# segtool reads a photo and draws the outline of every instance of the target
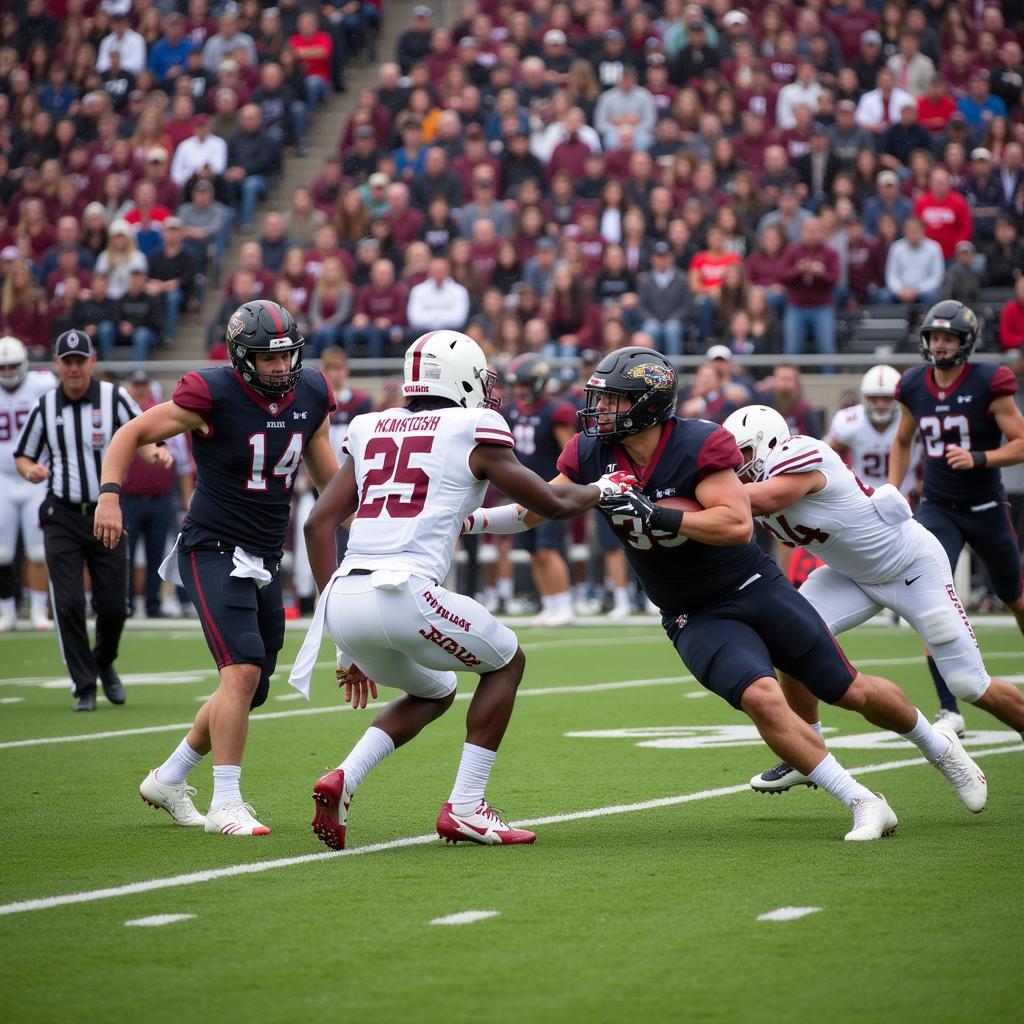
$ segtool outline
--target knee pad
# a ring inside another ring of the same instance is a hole
[[[15,548],[6,545],[2,545],[0,548],[0,566],[5,567],[11,566],[14,562],[15,558]]]
[[[921,632],[926,642],[930,645],[939,645],[955,641],[961,634],[961,621],[953,608],[939,607],[921,613],[917,616]],[[948,686],[950,680],[946,680]]]
[[[943,678],[948,688],[958,699],[971,703],[977,702],[989,688],[991,681],[987,671],[973,672],[960,668],[951,670],[948,676],[944,675]]]
[[[269,695],[270,679],[275,669],[278,651],[268,652],[264,661],[257,687],[250,704],[250,710],[257,708],[265,703]]]
[[[233,637],[230,645],[233,661],[263,666],[266,660],[266,651],[262,637],[258,632],[240,632]]]

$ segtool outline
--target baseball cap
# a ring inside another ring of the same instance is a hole
[[[167,217],[163,222],[163,228],[168,228],[181,229],[183,226],[183,222],[176,216]]]
[[[868,43],[877,45],[882,43],[882,38],[880,33],[872,29],[870,29],[862,33],[860,40],[862,44]]]
[[[616,29],[607,29],[602,36],[606,40],[623,40],[624,38],[623,34]]]
[[[108,233],[112,235],[118,234],[128,236],[132,236],[133,232],[130,224],[122,218],[118,218],[109,226]]]
[[[836,110],[851,111],[856,111],[856,104],[853,100],[847,99],[843,99],[838,102],[836,106]]]
[[[128,383],[137,385],[148,384],[150,380],[148,373],[143,369],[139,368],[134,370],[128,375],[127,380]]]
[[[56,340],[54,350],[55,357],[61,359],[71,356],[82,356],[87,358],[92,356],[94,352],[91,340],[84,331],[73,329],[61,333]]]
[[[709,347],[705,354],[706,358],[710,360],[722,359],[728,361],[732,360],[733,354],[727,345],[720,344]]]
[[[975,247],[971,241],[967,240],[962,240],[955,245],[955,253],[959,254],[963,252],[968,252],[975,253]]]
[[[153,146],[147,152],[147,162],[166,162],[168,159],[168,152],[163,146]]]
[[[382,187],[386,187],[389,183],[389,178],[384,172],[375,172],[368,177],[368,184],[371,188]]]
[[[691,31],[705,31],[706,26],[702,18],[693,18],[687,21],[687,28]]]
[[[539,239],[536,245],[536,249],[553,250],[557,249],[557,244],[554,239],[548,237],[544,237]]]
[[[650,52],[646,58],[646,62],[649,67],[663,66],[667,64],[666,56],[660,52]]]
[[[899,186],[899,177],[894,171],[886,170],[878,174],[876,181],[877,185],[885,185],[890,184]]]
[[[212,182],[206,179],[201,179],[196,182],[193,191],[197,192],[201,191],[205,192],[207,191],[212,192],[215,190]]]
[[[670,255],[672,251],[668,243],[664,241],[657,241],[652,248],[652,255]]]
[[[741,11],[737,10],[731,10],[724,15],[723,24],[728,27],[735,25],[746,24],[748,21],[747,15]]]
[[[957,110],[952,113],[948,121],[948,125],[966,126],[967,122],[966,116],[961,111]]]
[[[4,247],[0,252],[0,260],[7,261],[17,260],[20,256],[20,252],[15,245],[9,245]]]
[[[824,122],[816,121],[811,124],[810,131],[811,134],[827,134],[828,129]]]
[[[977,147],[971,151],[970,158],[973,160],[983,160],[992,161],[992,154],[990,150],[984,147]]]
[[[432,14],[431,8],[425,5],[416,5],[413,9],[412,14],[414,18],[430,18]]]
[[[543,43],[550,45],[564,45],[567,41],[565,34],[561,29],[550,29],[543,35]]]

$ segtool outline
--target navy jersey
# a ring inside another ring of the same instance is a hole
[[[502,410],[514,436],[517,456],[522,464],[547,480],[555,475],[555,467],[562,449],[556,438],[555,427],[565,425],[575,430],[577,426],[576,410],[568,401],[553,399],[542,399],[533,405],[517,401],[507,411]]]
[[[968,470],[954,470],[948,466],[945,456],[947,446],[958,446],[967,450],[982,451],[997,448],[1002,442],[1002,434],[989,409],[996,397],[1015,394],[1017,387],[1013,372],[1006,366],[986,363],[965,364],[955,382],[944,389],[937,385],[932,366],[919,366],[906,371],[899,382],[896,397],[916,419],[924,444],[924,474],[922,495],[928,499],[957,504],[979,504],[1006,499],[999,468],[979,468]]]
[[[303,369],[296,389],[280,400],[270,400],[246,386],[231,366],[191,372],[180,378],[171,399],[176,404],[201,416],[210,428],[207,434],[192,431],[192,450],[197,469],[195,490],[182,527],[183,540],[189,547],[215,540],[237,545],[254,554],[280,556],[284,546],[290,514],[292,485],[306,446],[327,415],[335,409],[335,399],[322,373],[310,368]]]
[[[749,579],[765,556],[753,541],[738,545],[714,546],[661,531],[646,533],[636,531],[637,522],[633,517],[608,516],[609,524],[622,544],[628,559],[650,599],[667,615],[687,613],[712,605]],[[707,474],[724,469],[735,470],[743,461],[732,434],[710,421],[674,417],[666,423],[649,467],[636,468],[623,447],[579,434],[573,437],[558,460],[558,470],[574,482],[589,483],[607,472],[623,470],[636,474],[639,489],[655,501],[668,496],[696,499],[696,487]]]

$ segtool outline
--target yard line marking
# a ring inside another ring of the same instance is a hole
[[[821,911],[821,907],[800,907],[786,906],[773,911],[762,914],[757,917],[757,921],[787,921],[794,920]]]
[[[430,921],[429,925],[463,925],[499,916],[499,912],[495,911],[465,911],[437,918]]]
[[[161,914],[130,920],[124,922],[124,926],[153,927],[158,927],[186,920],[194,919],[197,916],[193,914]]]
[[[0,750],[7,749],[116,738],[164,732],[187,730],[193,726],[191,722],[66,736],[48,737],[1,742]],[[692,676],[674,676],[646,679],[626,680],[576,686],[566,686],[519,690],[516,696],[521,697],[600,692],[604,691],[676,684],[695,681]],[[352,711],[351,705],[338,705],[329,707],[315,707],[250,715],[249,722]],[[383,708],[390,701],[378,701],[367,704],[367,709]],[[456,701],[468,701],[473,697],[471,692],[456,694]],[[203,697],[196,700],[205,701],[209,697]]]
[[[275,696],[275,701],[280,702],[289,702],[303,699],[303,694],[296,692],[292,692],[290,693],[285,693]]]
[[[24,701],[24,698],[20,697],[5,697],[0,699],[0,704],[14,704],[19,703]]]
[[[383,852],[438,841],[437,832],[433,832],[339,851],[330,851],[250,863],[133,883],[113,887],[21,901],[0,905],[0,916],[5,916],[137,894],[166,888],[186,886],[228,877],[251,874],[345,857]],[[607,806],[519,821],[509,823],[514,827],[533,827],[662,808],[750,791],[749,783],[633,803]],[[927,765],[925,758],[912,758],[847,769],[855,775]],[[1010,747],[1003,747],[971,752],[974,758],[1024,750],[1024,742]]]

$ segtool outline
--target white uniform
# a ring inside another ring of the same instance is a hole
[[[505,419],[492,410],[448,407],[415,414],[402,407],[359,416],[351,422],[342,450],[353,458],[359,501],[344,560],[320,598],[312,627],[288,682],[306,694],[324,623],[337,647],[371,679],[421,697],[438,699],[454,691],[456,669],[484,673],[507,666],[518,648],[517,636],[474,600],[438,585],[447,575],[463,519],[480,505],[488,482],[476,478],[468,465],[471,452],[481,443],[515,446]]]
[[[828,433],[831,438],[849,450],[852,470],[861,481],[873,488],[882,486],[887,482],[891,448],[898,428],[899,414],[895,414],[887,427],[880,433],[870,420],[863,405],[859,404],[838,411],[833,418]],[[908,495],[918,480],[921,455],[920,445],[915,442],[908,471],[899,490]]]
[[[783,542],[804,546],[827,564],[813,571],[800,589],[835,635],[872,618],[883,606],[905,618],[926,642],[947,685],[956,696],[974,703],[990,685],[972,628],[955,590],[948,560],[939,541],[911,516],[910,508],[890,486],[870,494],[829,446],[811,437],[792,437],[772,451],[765,463],[766,478],[788,473],[821,472],[827,482],[823,490],[808,494],[783,511],[759,518]]]
[[[44,560],[43,537],[39,524],[38,510],[46,492],[46,487],[31,483],[20,476],[15,468],[14,453],[26,420],[42,395],[57,386],[57,378],[50,371],[31,371],[14,392],[0,386],[0,565],[10,565],[15,559],[19,526],[22,532],[26,555],[30,561],[40,562]]]

